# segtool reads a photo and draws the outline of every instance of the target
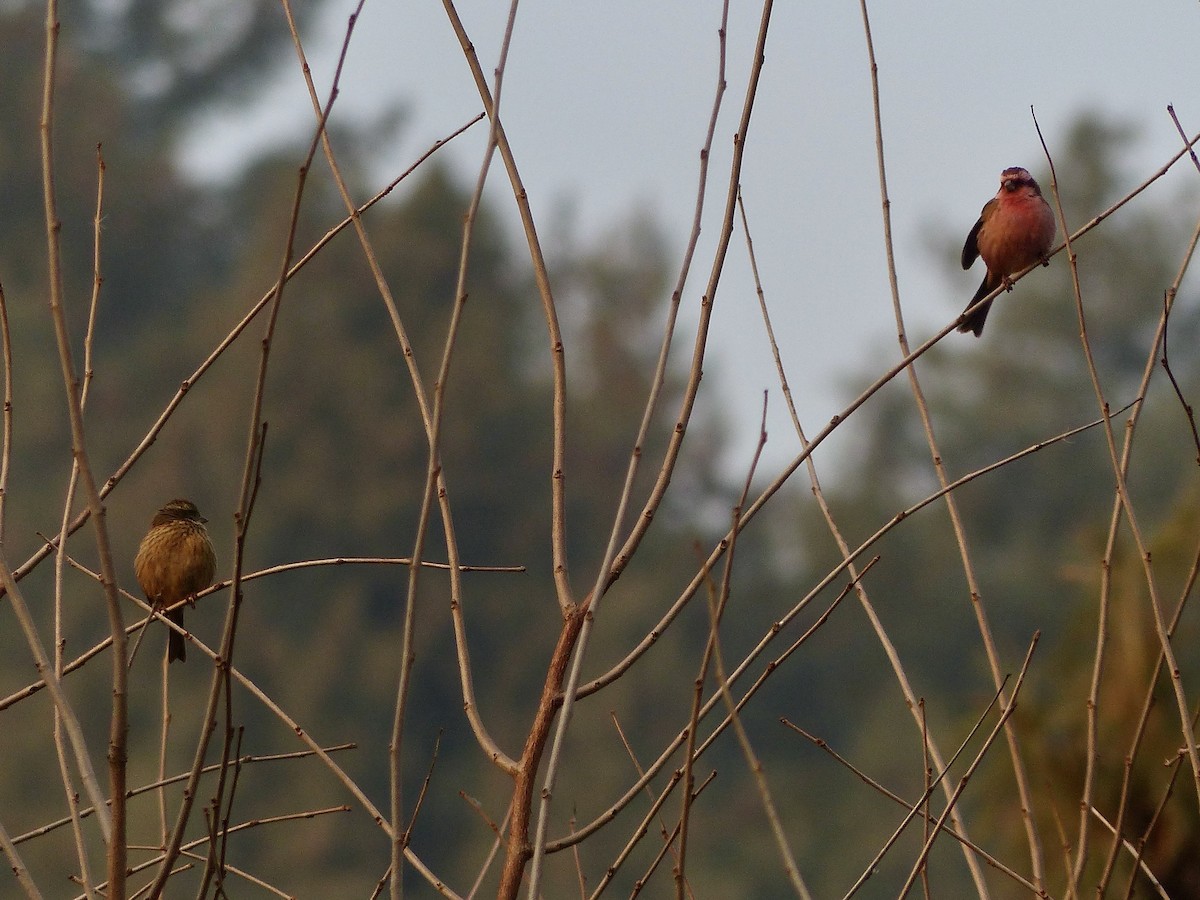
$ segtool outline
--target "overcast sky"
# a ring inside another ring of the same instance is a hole
[[[897,269],[910,340],[914,345],[958,315],[982,276],[957,270],[957,245],[939,261],[929,234],[965,235],[1008,165],[1039,169],[1045,162],[1030,115],[1032,105],[1053,153],[1076,115],[1093,109],[1143,129],[1126,171],[1130,187],[1166,161],[1181,145],[1164,107],[1172,102],[1189,134],[1200,131],[1200,4],[1194,1],[954,3],[873,2],[869,10],[879,70]],[[775,3],[762,79],[748,139],[742,182],[764,286],[804,426],[811,435],[842,407],[848,373],[883,372],[898,356],[885,262],[866,49],[859,5],[847,3]],[[637,210],[649,212],[681,252],[694,212],[699,152],[714,99],[721,3],[674,0],[525,0],[519,6],[500,112],[542,229],[569,203],[582,236],[602,235]],[[404,169],[418,153],[480,111],[481,103],[440,3],[368,1],[358,25],[335,114],[361,122],[402,100],[406,113],[399,140],[379,161],[380,182]],[[719,293],[707,369],[739,431],[729,462],[741,468],[754,444],[762,390],[770,390],[769,459],[783,462],[797,451],[766,347],[743,243],[734,242]],[[733,0],[728,31],[727,89],[717,130],[703,236],[684,302],[691,323],[708,273],[724,203],[731,144],[743,101],[762,5]],[[311,113],[294,62],[257,108],[218,127],[210,121],[188,139],[184,157],[212,175],[234,164],[248,145],[311,129]],[[458,7],[489,77],[497,61],[508,3],[463,1]],[[320,88],[326,90],[352,2],[333,0],[306,37]],[[482,126],[448,149],[459,170],[473,182],[487,135]],[[492,171],[494,206],[514,208],[500,163]],[[982,340],[1004,341],[1009,308],[997,307]],[[1155,190],[1166,197],[1197,172],[1179,165]],[[969,346],[974,337],[952,334],[948,339]],[[690,336],[684,336],[678,350],[690,355]]]

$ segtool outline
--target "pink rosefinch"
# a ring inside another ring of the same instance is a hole
[[[982,209],[980,217],[968,235],[963,248],[961,260],[963,269],[969,269],[977,257],[982,257],[987,268],[983,281],[968,305],[968,309],[1001,285],[1011,291],[1012,285],[1008,277],[1040,260],[1045,266],[1056,234],[1056,221],[1052,210],[1042,195],[1038,185],[1025,168],[1011,167],[1001,173],[999,192]],[[989,301],[964,317],[956,330],[980,336],[992,301]]]
[[[184,499],[175,499],[158,511],[139,547],[134,563],[136,577],[148,600],[158,610],[191,598],[213,582],[216,561],[214,548],[204,526],[206,522],[192,502]],[[169,630],[168,661],[186,660],[185,641],[179,633]],[[166,614],[170,620],[182,626],[183,622],[182,608]]]

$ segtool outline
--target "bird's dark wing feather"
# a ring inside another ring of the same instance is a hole
[[[961,257],[962,268],[965,270],[971,267],[979,255],[977,239],[985,219],[988,215],[990,207],[994,205],[995,201],[991,200],[984,207],[979,218],[969,233],[964,244]]]

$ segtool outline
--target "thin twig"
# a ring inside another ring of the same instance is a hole
[[[349,811],[344,805],[251,819],[229,827],[229,833],[235,833],[263,826],[295,821],[312,819],[321,816]],[[161,864],[163,858],[161,855],[138,864],[131,866],[128,875],[136,874]],[[177,851],[177,854],[193,851],[209,842],[209,837],[206,835],[183,844]],[[161,892],[157,892],[151,883],[145,890],[150,896],[157,897],[162,896]],[[102,890],[109,886],[102,884],[97,886]],[[169,874],[175,874],[183,869],[176,869]],[[72,900],[85,900],[81,896]]]
[[[1172,900],[1152,871],[1142,858],[1140,850],[1128,840],[1122,837],[1117,829],[1093,806],[1090,810],[1092,815],[1112,833],[1114,837],[1126,850],[1135,861],[1137,867],[1152,885],[1163,900]]]
[[[125,793],[127,770],[128,705],[125,634],[104,508],[91,466],[82,415],[80,386],[76,371],[66,319],[61,254],[61,223],[58,218],[53,145],[55,87],[59,29],[57,0],[47,0],[42,102],[40,124],[41,175],[46,234],[50,313],[53,324],[71,433],[73,461],[82,482],[91,516],[102,575],[101,581],[113,642],[111,700],[107,757],[112,816],[101,820],[102,827],[106,823],[107,859],[111,896],[125,897],[125,871],[127,866]],[[5,580],[14,580],[5,561]],[[60,695],[55,697],[57,709],[65,699]]]
[[[486,112],[493,124],[493,136],[504,163],[522,225],[547,328],[552,372],[552,418],[553,424],[551,478],[552,515],[551,520],[551,545],[554,579],[560,608],[565,611],[575,606],[570,585],[566,551],[565,472],[566,420],[566,380],[565,349],[547,267],[536,228],[529,199],[503,126],[498,117],[488,84],[471,41],[452,0],[443,0],[443,6],[461,48]]]
[[[663,828],[663,845],[648,866],[642,876],[638,878],[630,895],[630,900],[634,900],[646,886],[656,870],[666,857],[668,852],[673,852],[675,841],[680,834],[682,822],[677,822],[670,832]],[[708,777],[695,789],[693,801],[699,798],[707,787],[715,781],[716,771],[709,773]],[[685,878],[685,888],[690,900],[695,900],[695,895]],[[599,889],[591,895],[590,900],[594,900],[600,893]]]
[[[737,536],[728,549],[718,597],[710,605],[710,626],[709,643],[712,648],[713,675],[717,689],[725,704],[730,721],[753,779],[788,879],[796,895],[807,900],[811,897],[792,852],[781,820],[768,786],[762,762],[754,750],[748,733],[738,713],[730,690],[720,641],[719,626],[730,596]],[[756,469],[767,440],[766,422],[767,396],[764,390],[759,442],[748,470],[741,496],[732,516],[735,526],[740,514],[741,505],[746,501]],[[677,881],[677,899],[683,900],[682,868],[683,864],[681,843],[680,877]]]
[[[1192,148],[1176,114],[1173,104],[1168,104],[1166,108],[1181,137],[1185,144],[1188,154],[1197,170],[1200,171],[1200,159]]]
[[[362,565],[411,565],[411,560],[407,558],[377,557],[335,557],[279,564],[243,576],[242,583],[282,572],[319,566]],[[141,598],[123,591],[124,600],[140,606],[150,616],[126,628],[127,635],[140,630],[151,620],[158,619],[214,659],[216,653],[197,641],[193,634],[184,630],[166,617],[166,613],[189,602],[184,600],[173,606],[155,609]],[[68,674],[80,668],[112,643],[110,635],[63,667],[64,674]],[[0,700],[1,711],[46,687],[44,680],[38,680]],[[463,572],[485,572],[518,573],[526,571],[524,566],[460,566]],[[232,583],[230,579],[224,579],[197,593],[192,600],[199,600],[227,589]],[[100,575],[69,555],[67,561],[77,570],[97,580]],[[444,563],[424,561],[421,565],[432,568],[445,569],[449,566]],[[43,537],[49,546],[57,546],[56,541]]]
[[[233,874],[253,885],[286,900],[294,900],[294,896],[268,883],[264,880],[252,875],[245,870],[231,864],[226,863],[223,867],[223,871]],[[202,858],[199,854],[183,851],[180,855],[198,860]],[[223,887],[218,888],[216,896],[224,898],[228,896]]]
[[[928,839],[928,826],[934,818],[923,803],[911,804],[856,766],[834,749],[823,739],[812,734],[784,717],[781,722],[784,726],[796,732],[808,740],[878,793],[909,811],[916,810],[926,824],[925,839]],[[1039,890],[1027,879],[1006,865],[982,847],[948,826],[943,825],[941,831],[981,858],[988,865],[1007,876],[1038,897],[1049,898],[1048,894]]]
[[[302,750],[284,753],[270,754],[250,754],[239,757],[236,762],[241,765],[246,765],[303,759],[316,755],[314,750]],[[163,786],[186,781],[189,773],[185,772],[130,789],[127,793],[127,799],[131,799],[141,794],[160,790]],[[64,817],[22,834],[13,839],[14,846],[42,836],[52,831],[70,824],[70,817]],[[356,749],[357,745],[353,743],[345,743],[322,748],[322,752],[329,753]],[[202,775],[217,771],[221,764],[214,763],[205,767]],[[80,814],[82,819],[94,814],[94,808],[83,808]]]
[[[609,712],[620,740],[639,778],[645,775],[645,770],[639,761],[629,740],[621,726],[615,712]],[[659,831],[664,843],[663,853],[670,852],[675,860],[678,861],[678,852],[674,846],[674,839],[678,833],[680,822],[675,827],[674,832],[668,832],[665,821],[660,818],[659,823]],[[652,802],[655,798],[652,790],[646,784],[645,791]],[[691,900],[694,900],[694,895],[685,878],[685,887]],[[648,875],[640,879],[639,883],[645,882]]]
[[[472,900],[478,892],[484,880],[504,846],[504,832],[511,817],[511,802],[501,823],[497,825],[488,818],[478,803],[460,792],[461,796],[473,805],[479,815],[487,824],[494,834],[494,839],[471,888],[466,895],[466,900]]]
[[[0,451],[0,546],[4,546],[9,474],[11,459],[13,431],[13,369],[12,350],[7,305],[2,283],[0,283],[0,347],[2,347],[4,380],[3,413],[3,442]]]
[[[974,724],[946,764],[932,779],[925,778],[926,784],[919,800],[915,803],[905,803],[908,812],[864,869],[862,873],[845,895],[846,900],[853,896],[861,888],[877,869],[878,865],[899,839],[914,817],[922,816],[925,827],[923,846],[931,846],[936,831],[928,828],[929,819],[924,810],[937,784],[946,780],[951,768],[983,725],[991,711],[1002,698],[1003,686],[993,694],[988,704],[976,719]],[[920,861],[913,871],[925,871],[925,865]],[[906,896],[906,892],[901,892],[900,897]],[[949,800],[947,811],[952,804]]]
[[[1161,363],[1171,385],[1176,397],[1185,413],[1190,428],[1194,446],[1197,452],[1196,459],[1200,465],[1200,433],[1197,429],[1197,424],[1192,405],[1188,403],[1172,369],[1169,362],[1168,353],[1168,333],[1167,324],[1169,320],[1169,312],[1173,304],[1169,291],[1164,293],[1164,307],[1162,337],[1162,350]],[[1194,239],[1191,247],[1195,246]]]
[[[103,216],[104,180],[105,167],[101,149],[97,144],[97,188],[95,212],[93,219],[93,286],[84,343],[84,379],[80,394],[80,412],[86,411],[87,396],[92,379],[95,324],[102,280],[101,269],[101,223]],[[75,499],[80,473],[78,461],[73,460],[66,490],[60,522],[59,545],[54,564],[54,660],[56,675],[62,679],[63,651],[65,647],[63,603],[67,532]],[[90,900],[95,896],[87,851],[78,815],[80,800],[67,760],[68,756],[63,738],[61,717],[54,710],[53,737],[61,778],[72,819],[72,831],[79,867],[79,881]]]
[[[30,900],[41,900],[42,895],[32,878],[17,849],[14,842],[9,836],[5,828],[0,823],[0,848],[8,862],[9,868],[17,882]]]
[[[411,840],[411,836],[421,809],[431,783],[436,764],[441,741],[444,729],[439,729],[426,774],[414,805],[412,815],[405,829],[405,834],[402,842],[406,847]]]
[[[1004,707],[996,724],[967,770],[960,779],[954,793],[946,808],[938,819],[931,834],[924,844],[909,876],[897,896],[904,897],[923,868],[936,838],[940,832],[945,821],[973,775],[995,740],[1006,727],[1009,720],[1016,707],[1016,700],[1018,696],[1039,638],[1039,634],[1035,633],[1015,682],[1012,693],[1007,699],[1003,699],[1003,683],[999,691]],[[1041,885],[1035,874],[1035,884]]]

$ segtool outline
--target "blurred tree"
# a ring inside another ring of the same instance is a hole
[[[96,0],[63,0],[58,5],[62,39],[83,68],[92,73],[106,72],[130,104],[122,135],[125,139],[159,146],[203,107],[245,97],[247,90],[261,86],[261,78],[280,61],[282,48],[291,41],[282,7],[271,3],[241,3],[219,0],[198,3],[185,0],[127,0],[118,4]],[[31,0],[6,0],[0,7],[0,12],[7,20],[44,21],[44,6]],[[319,6],[317,0],[295,0],[291,5],[302,28]],[[34,40],[29,51],[40,56],[44,43]]]

